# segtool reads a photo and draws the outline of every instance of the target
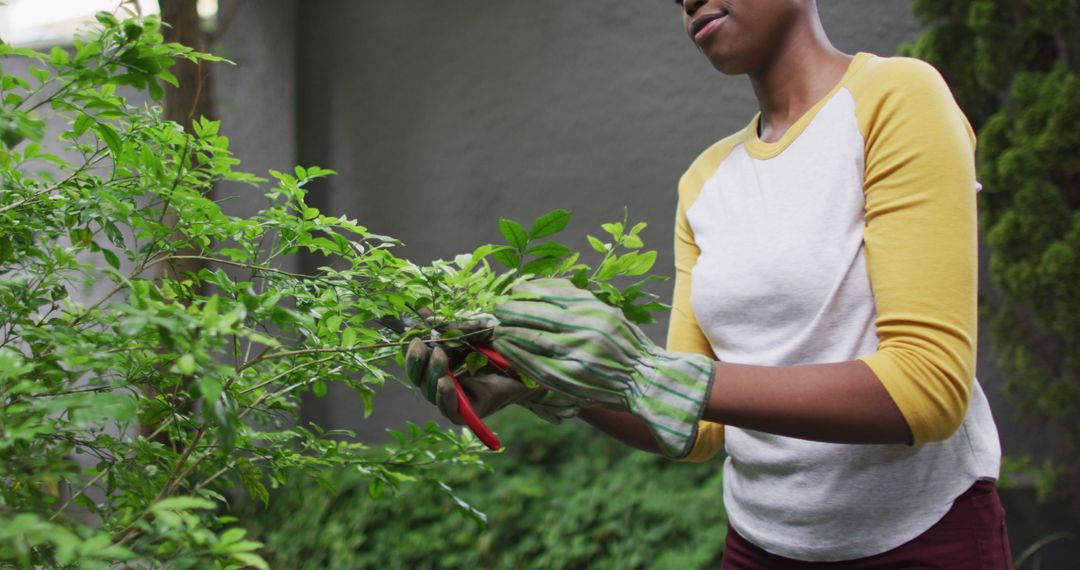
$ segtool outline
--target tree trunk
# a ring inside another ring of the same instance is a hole
[[[179,58],[171,70],[178,80],[180,86],[165,85],[165,95],[163,109],[165,118],[182,125],[186,132],[193,133],[192,122],[200,117],[213,118],[209,67],[203,62],[195,63]],[[197,0],[160,0],[159,4],[164,25],[162,30],[165,42],[175,42],[205,52],[209,43],[208,34],[203,30],[197,8]],[[164,265],[159,266],[160,276],[164,277],[173,272],[176,279],[186,272],[198,272],[205,264],[192,260],[171,268]],[[147,438],[160,426],[156,424],[141,425],[141,434]],[[186,376],[179,387],[181,393],[187,393],[194,379]],[[164,222],[172,226],[177,222],[177,216],[172,212],[165,212]],[[154,440],[167,446],[172,443],[167,433],[163,432]],[[154,388],[147,386],[145,390],[147,397],[154,397],[158,394]],[[184,411],[190,413],[194,407],[190,399]]]
[[[179,60],[172,71],[179,81],[179,88],[167,86],[164,107],[166,118],[182,125],[190,133],[193,120],[203,116],[212,117],[212,107],[209,69],[205,62],[195,63],[185,60]],[[159,0],[163,23],[167,24],[163,30],[165,41],[179,43],[199,51],[207,51],[208,43],[208,36],[201,26],[196,0]]]

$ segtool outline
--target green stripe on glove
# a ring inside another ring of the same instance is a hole
[[[715,363],[704,355],[667,352],[656,345],[636,326],[625,319],[619,309],[605,304],[588,291],[579,289],[566,279],[541,279],[524,283],[513,289],[515,299],[502,304],[494,313],[499,322],[494,334],[494,347],[517,369],[549,388],[578,400],[629,411],[649,425],[663,453],[670,457],[682,457],[690,452],[712,383]]]

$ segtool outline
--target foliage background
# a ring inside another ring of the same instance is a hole
[[[483,528],[445,499],[445,494],[436,488],[410,489],[407,497],[372,500],[367,480],[347,469],[332,476],[336,491],[318,488],[309,481],[295,480],[275,493],[267,510],[247,501],[234,506],[233,512],[257,540],[265,542],[264,553],[274,567],[303,569],[416,568],[687,569],[718,568],[726,531],[720,463],[693,464],[677,463],[631,449],[576,422],[551,426],[516,408],[494,416],[489,423],[507,447],[504,453],[486,458],[488,471],[465,468],[447,474],[444,479],[459,496],[488,515],[489,524]]]

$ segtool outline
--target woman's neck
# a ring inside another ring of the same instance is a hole
[[[828,39],[815,12],[811,19],[797,25],[784,44],[780,46],[761,68],[749,75],[761,112],[759,137],[766,142],[774,142],[780,139],[790,126],[802,116],[840,81],[853,57],[836,49]]]

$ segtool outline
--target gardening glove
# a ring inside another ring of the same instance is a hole
[[[482,368],[475,374],[458,373],[457,378],[478,417],[484,418],[511,404],[518,403],[549,423],[557,424],[563,420],[575,417],[579,411],[577,402],[567,397],[538,386],[529,387],[521,381],[510,377],[490,364]],[[446,350],[438,346],[430,347],[421,339],[414,339],[407,348],[405,362],[406,375],[428,401],[436,405],[441,414],[457,425],[464,425],[464,420],[459,413],[457,394],[448,372],[454,368]],[[471,326],[467,324],[459,327],[466,330],[491,326],[490,321],[484,324]],[[472,333],[476,343],[490,341],[490,332],[486,338],[478,338]]]
[[[513,289],[514,299],[503,303],[494,312],[500,324],[495,328],[493,345],[517,371],[523,372],[544,386],[584,403],[595,403],[630,412],[647,423],[664,455],[675,458],[685,457],[692,448],[713,380],[715,362],[704,355],[669,352],[657,346],[636,326],[625,319],[620,309],[605,304],[588,291],[579,289],[566,279],[539,279],[519,285]]]

